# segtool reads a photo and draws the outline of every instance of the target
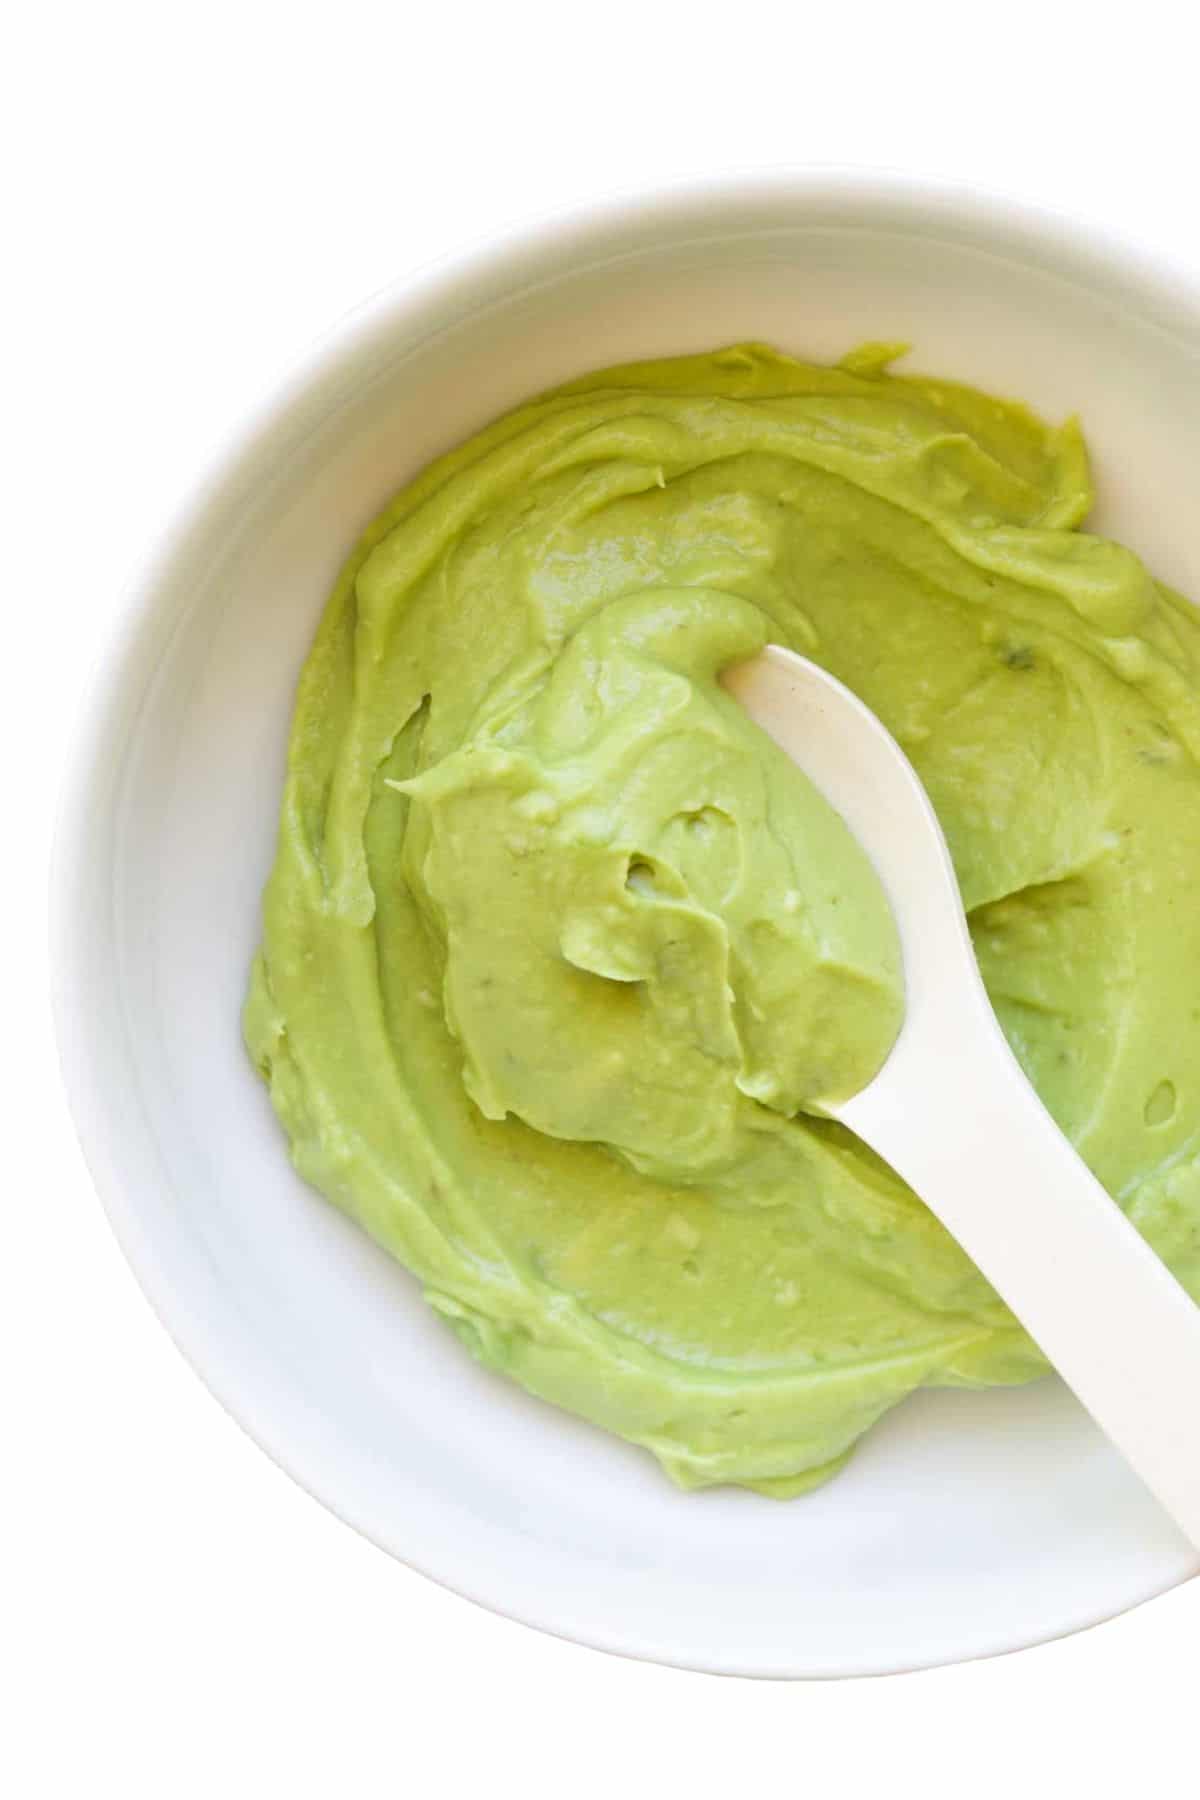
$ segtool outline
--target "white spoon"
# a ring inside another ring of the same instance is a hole
[[[810,661],[771,645],[757,657],[726,672],[722,683],[835,807],[867,852],[883,884],[898,928],[906,983],[906,1015],[895,1045],[879,1075],[853,1098],[827,1109],[888,1162],[951,1232],[1190,1541],[1200,1546],[1200,1309],[1146,1244],[1053,1122],[1007,1046],[980,979],[948,850],[926,792],[903,752],[873,713],[846,688]]]

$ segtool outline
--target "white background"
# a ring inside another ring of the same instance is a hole
[[[177,1356],[127,1274],[88,1184],[59,1095],[45,1000],[44,876],[61,754],[78,694],[117,605],[123,574],[222,433],[327,323],[371,290],[470,237],[592,194],[710,170],[812,161],[886,165],[965,178],[1098,220],[1200,269],[1194,62],[1166,3],[1114,10],[1068,3],[804,5],[458,0],[418,7],[344,0],[113,0],[79,7],[42,0],[0,50],[0,151],[10,272],[3,278],[4,745],[3,1205],[0,1209],[0,1362],[7,1469],[0,1494],[0,1790],[20,1800],[52,1796],[366,1796],[511,1788],[528,1796],[784,1791],[899,1797],[1067,1792],[1193,1794],[1200,1583],[1079,1638],[993,1662],[889,1680],[820,1685],[753,1683],[640,1666],[554,1641],[483,1613],[386,1559],[300,1494],[230,1423]]]

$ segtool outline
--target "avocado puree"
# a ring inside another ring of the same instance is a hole
[[[517,409],[432,465],[370,526],[339,579],[299,683],[277,853],[243,1026],[300,1172],[406,1265],[471,1352],[532,1391],[650,1449],[682,1486],[733,1482],[786,1497],[829,1477],[876,1418],[917,1386],[1022,1382],[1045,1371],[1040,1355],[952,1239],[881,1161],[820,1110],[876,1073],[899,1028],[904,991],[894,927],[870,865],[835,813],[717,686],[718,672],[774,639],[814,658],[857,692],[898,738],[926,784],[949,840],[987,989],[1019,1060],[1092,1169],[1194,1295],[1200,1287],[1200,619],[1125,548],[1079,531],[1092,497],[1081,432],[951,382],[894,375],[898,346],[867,345],[831,368],[748,346],[599,372]]]

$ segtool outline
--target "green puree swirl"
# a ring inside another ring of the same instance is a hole
[[[299,684],[278,847],[243,1024],[301,1173],[405,1264],[472,1353],[534,1392],[650,1449],[683,1486],[732,1482],[787,1496],[827,1478],[876,1418],[917,1386],[1023,1382],[1045,1370],[1038,1353],[951,1238],[885,1166],[821,1110],[869,1081],[890,1050],[904,1005],[895,931],[871,869],[838,818],[718,687],[719,672],[772,638],[820,661],[875,709],[916,763],[948,835],[987,988],[1018,1057],[1083,1156],[1177,1274],[1200,1297],[1200,619],[1124,548],[1078,530],[1092,499],[1081,434],[959,385],[891,374],[896,346],[867,346],[828,369],[748,346],[599,372],[518,409],[431,466],[371,525],[338,581]]]

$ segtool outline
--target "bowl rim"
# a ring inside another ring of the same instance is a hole
[[[719,214],[723,227],[733,205],[751,219],[790,200],[805,223],[853,224],[926,232],[1047,268],[1055,274],[1137,299],[1142,316],[1200,341],[1200,270],[1082,216],[955,179],[864,166],[807,164],[692,176],[606,193],[503,225],[400,275],[345,313],[290,363],[197,460],[198,474],[127,576],[78,703],[78,714],[64,758],[49,863],[49,936],[50,996],[61,1079],[83,1158],[118,1244],[157,1320],[213,1397],[274,1463],[331,1512],[401,1562],[475,1604],[566,1641],[697,1672],[791,1679],[898,1673],[1009,1653],[1088,1629],[1162,1594],[1200,1570],[1153,1582],[1114,1610],[1110,1603],[1033,1636],[979,1644],[961,1657],[917,1654],[881,1665],[784,1668],[722,1661],[679,1645],[668,1650],[546,1616],[536,1603],[521,1611],[461,1581],[435,1557],[408,1553],[358,1516],[323,1468],[301,1467],[288,1450],[288,1436],[241,1391],[207,1320],[180,1300],[138,1229],[93,1052],[97,1021],[79,1006],[89,954],[73,901],[87,880],[94,783],[108,741],[120,732],[120,680],[155,613],[157,595],[173,564],[240,466],[250,463],[297,410],[337,385],[339,371],[378,340],[433,309],[465,310],[468,291],[484,283],[496,297],[520,291],[522,272],[618,233],[650,242],[669,216],[677,222]]]

